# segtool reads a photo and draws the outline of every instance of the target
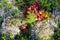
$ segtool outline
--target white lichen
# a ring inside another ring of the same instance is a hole
[[[20,26],[24,24],[26,23],[22,20],[14,18],[13,19],[9,18],[7,18],[5,19],[4,20],[2,24],[2,29],[1,27],[0,32],[3,34],[7,34],[8,36],[11,32],[13,35],[18,35],[16,34],[20,33],[19,25]],[[14,24],[11,22],[15,22],[16,20],[16,23]],[[21,22],[22,22],[22,23],[21,24]]]
[[[50,37],[53,36],[54,32],[54,27],[51,27],[53,26],[49,23],[51,22],[46,22],[45,20],[41,22],[36,24],[35,27],[36,32],[35,30],[35,32],[38,39],[38,37],[41,38],[45,38],[45,40],[46,40]]]

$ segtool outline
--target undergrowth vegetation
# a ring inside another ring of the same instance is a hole
[[[2,23],[4,23],[5,21],[2,21],[5,20],[7,18],[9,20],[10,17],[12,19],[12,18],[15,18],[16,20],[12,21],[10,24],[14,24],[12,26],[16,26],[16,24],[18,24],[19,23],[18,20],[16,18],[19,18],[19,21],[22,19],[22,21],[20,22],[21,24],[24,23],[24,21],[27,22],[25,24],[21,25],[19,24],[20,26],[17,26],[21,32],[18,33],[17,35],[14,36],[12,33],[9,33],[9,36],[7,36],[7,34],[2,34],[0,33],[1,36],[0,36],[0,40],[46,40],[42,38],[42,39],[38,38],[38,39],[35,39],[36,36],[34,37],[35,34],[34,34],[34,32],[31,34],[31,31],[34,31],[34,26],[36,25],[36,23],[42,22],[41,21],[47,20],[46,22],[50,19],[53,13],[53,12],[57,6],[60,6],[59,2],[60,3],[60,0],[14,0],[15,3],[15,5],[12,4],[13,4],[8,2],[8,0],[3,0],[0,2],[0,10],[2,10],[3,8],[5,8],[5,11],[4,12],[7,10],[8,10],[8,13],[6,12],[7,14],[4,15],[4,16],[0,16],[0,30],[2,26]],[[54,35],[52,35],[53,36],[48,38],[47,40],[60,40],[60,30],[54,30]],[[13,10],[13,12],[11,13],[9,11],[11,11],[13,9],[14,6],[18,8]],[[60,22],[57,23],[58,28],[60,28]],[[24,16],[24,17],[20,18],[21,12],[23,15],[22,16]],[[4,17],[5,15],[8,15],[6,18]],[[32,38],[32,34],[34,34]],[[1,15],[2,13],[0,13]],[[11,15],[11,17],[9,15]],[[38,30],[41,31],[41,30]],[[6,38],[9,37],[9,38]],[[10,10],[10,9],[12,9]],[[23,21],[23,20],[25,20]],[[10,1],[10,0],[9,1]],[[11,21],[11,20],[10,20]],[[10,25],[11,26],[11,25]],[[13,28],[14,29],[14,28]],[[33,30],[32,29],[33,29]],[[12,30],[13,31],[13,30]]]

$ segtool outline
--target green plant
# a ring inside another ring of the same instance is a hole
[[[7,3],[6,6],[7,11],[8,10],[12,8],[12,4],[11,3]]]
[[[16,0],[16,4],[20,9],[24,9],[25,8],[26,9],[27,8],[32,4],[34,4],[35,0]]]
[[[60,29],[60,22],[58,22],[57,25]]]
[[[55,3],[53,4],[60,6],[60,0],[53,0],[51,1]]]
[[[21,35],[19,32],[15,37],[14,39],[16,39],[20,40],[22,36]]]
[[[22,5],[23,0],[16,0],[16,4],[19,6],[23,6]]]
[[[30,0],[29,2],[30,4],[34,4],[35,2],[35,0]]]
[[[52,1],[48,0],[40,0],[40,3],[45,7],[47,11],[53,11],[54,10],[57,5],[58,7],[58,2],[56,0]]]
[[[3,1],[0,5],[0,7],[1,9],[4,5]]]
[[[16,1],[16,5],[20,8],[23,7],[23,3],[22,5],[23,1],[24,0],[14,0]]]
[[[22,36],[21,40],[25,40],[24,36],[23,38]]]
[[[16,10],[11,14],[14,16],[19,16],[19,15],[21,11],[20,10]]]
[[[11,32],[10,34],[10,40],[13,40],[14,38],[14,36]]]
[[[18,21],[18,19],[15,19],[12,23],[15,27]]]
[[[21,38],[21,40],[29,40],[29,35],[23,35]]]
[[[54,34],[53,36],[54,40],[58,40],[60,37],[60,30],[56,30],[55,29]]]
[[[0,16],[0,28],[1,26],[3,21],[3,17]]]
[[[30,24],[31,27],[34,26],[35,21],[36,23],[37,18],[35,14],[33,13],[28,12],[28,14],[26,20],[27,23]]]
[[[4,7],[6,5],[7,1],[8,0],[2,0],[0,4],[0,8]]]
[[[3,34],[1,40],[7,40],[7,38],[6,34]]]

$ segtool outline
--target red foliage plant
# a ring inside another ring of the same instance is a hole
[[[38,19],[38,21],[42,21],[44,18],[46,13],[45,9],[42,16],[42,14],[39,13],[41,12],[39,12],[42,7],[39,3],[36,2],[35,4],[31,5],[28,9],[31,13],[33,10],[36,15]],[[44,16],[43,17],[43,15],[44,15]]]
[[[23,24],[25,25],[22,25],[22,30],[23,34],[26,34],[27,33],[29,28],[27,24]]]

